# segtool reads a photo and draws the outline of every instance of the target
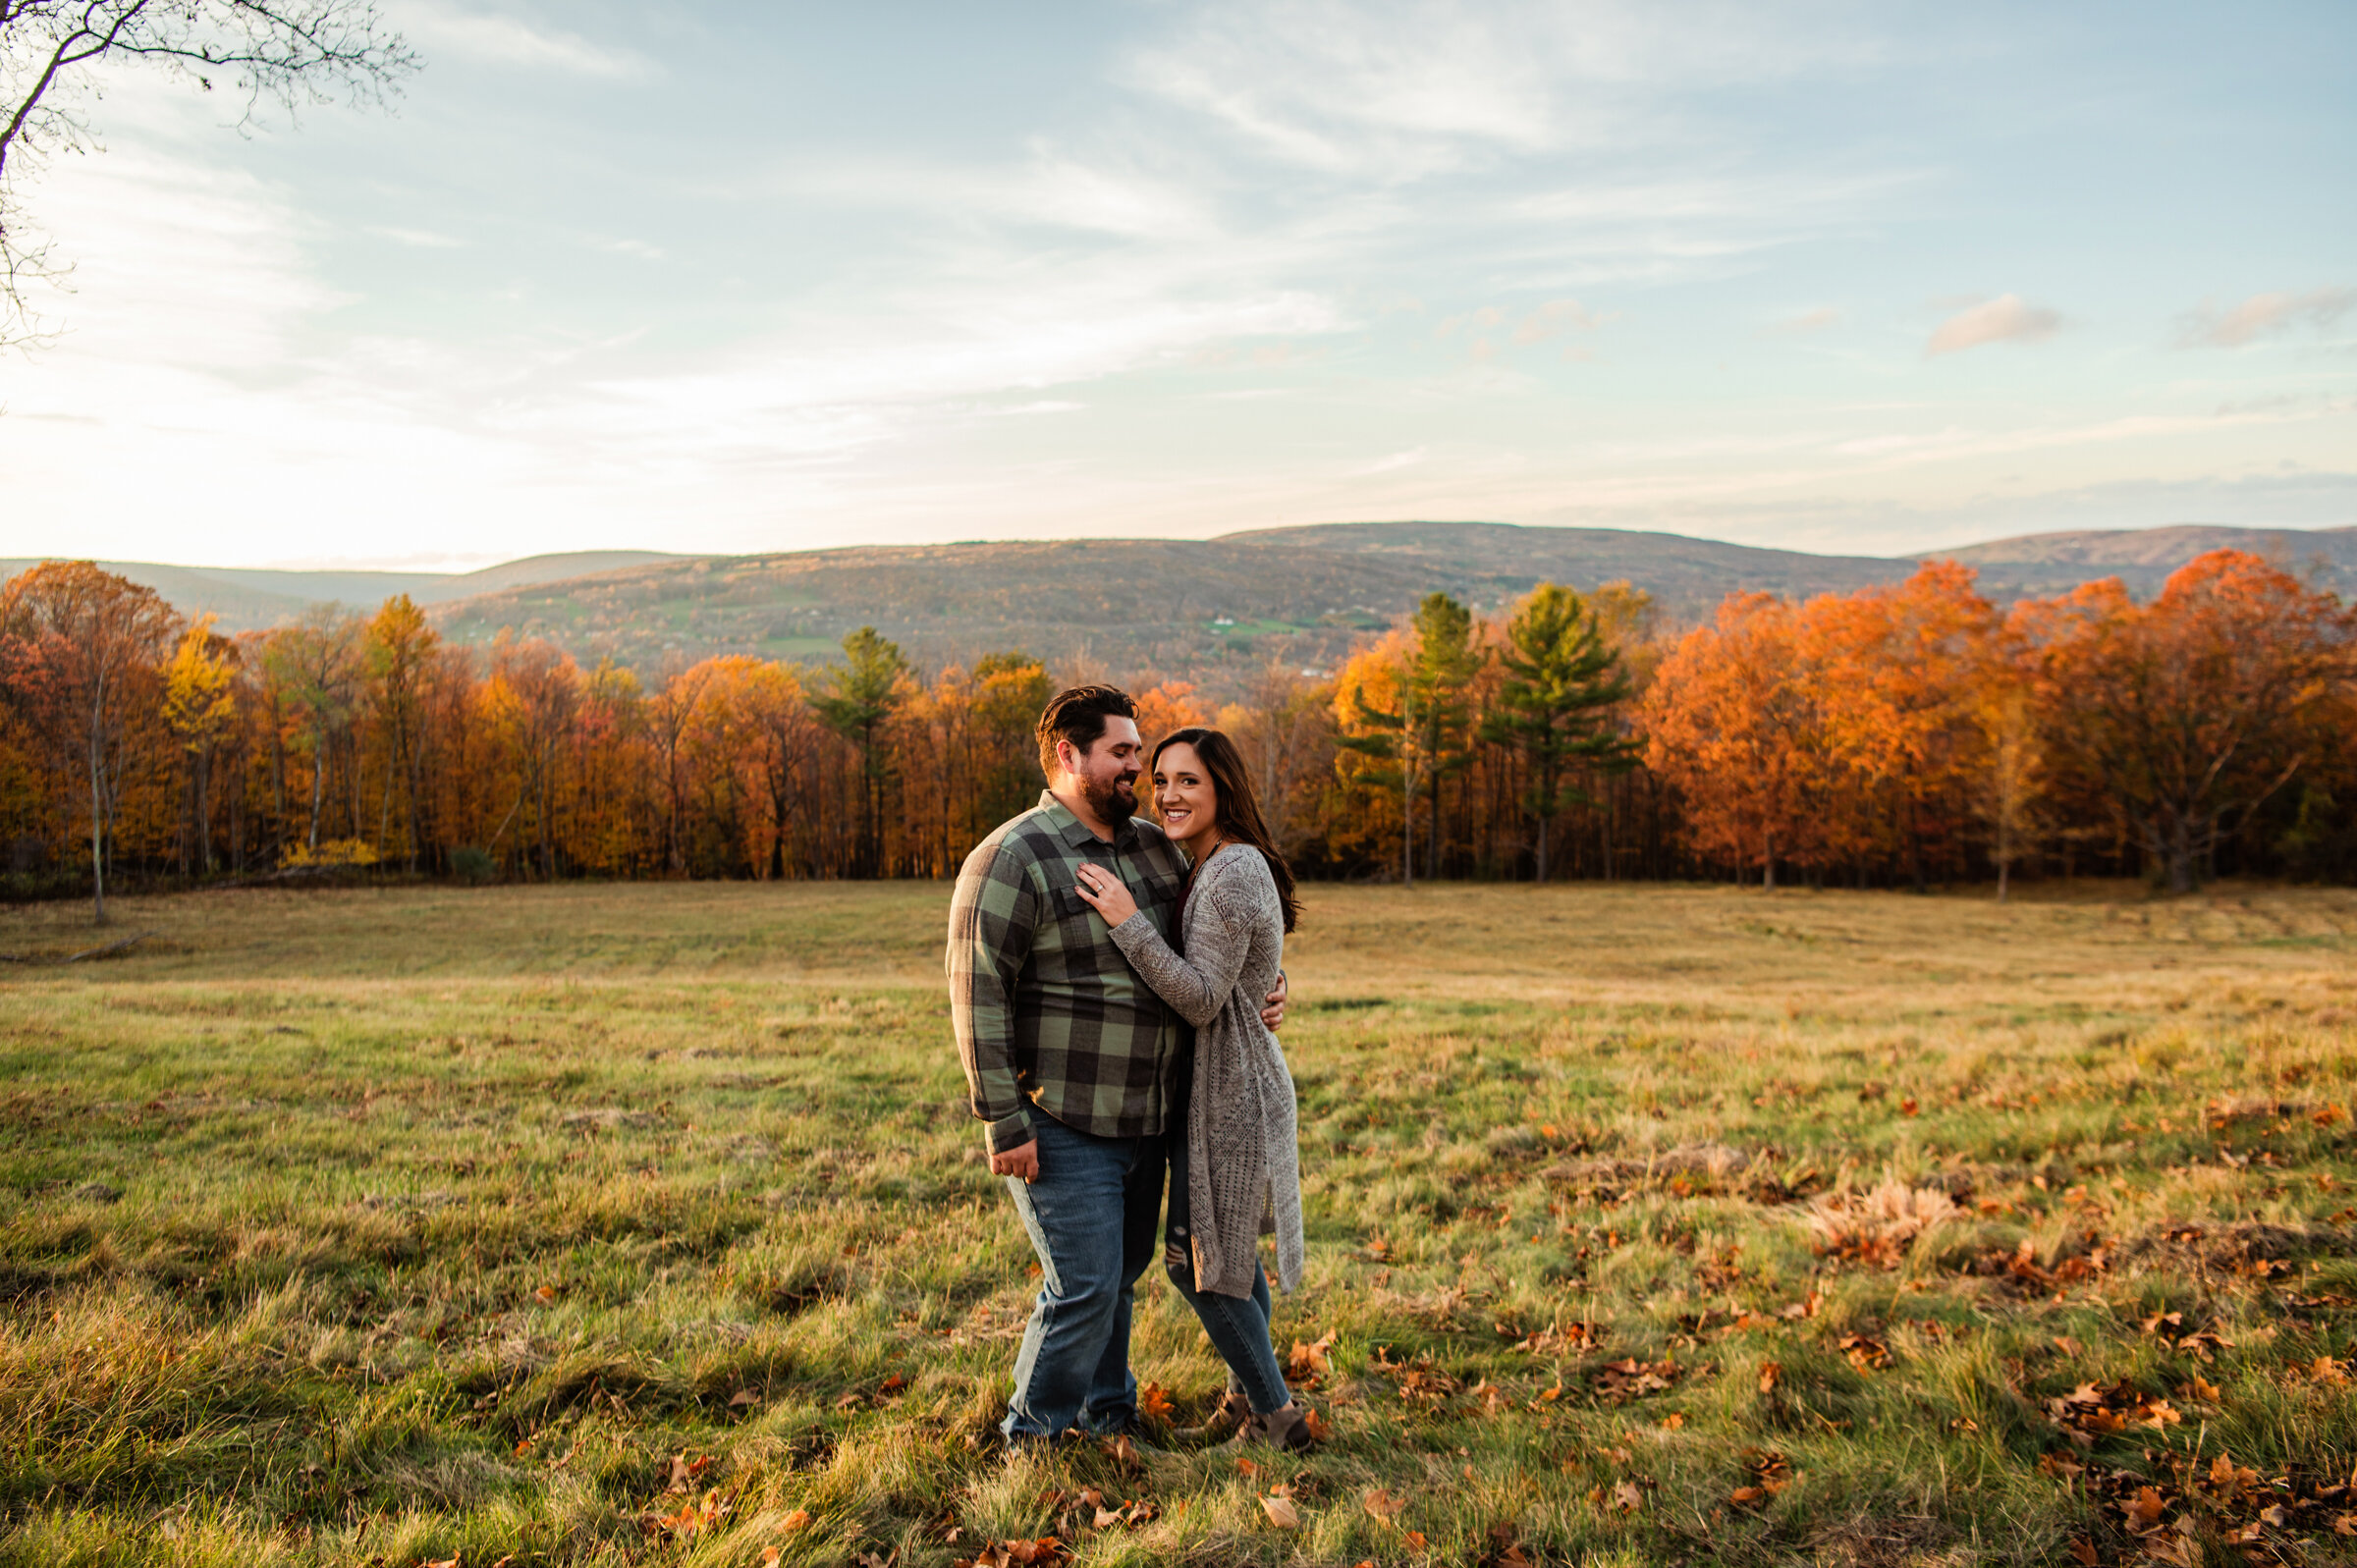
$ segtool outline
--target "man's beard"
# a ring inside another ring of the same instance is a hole
[[[1135,815],[1137,804],[1133,781],[1117,775],[1099,779],[1087,779],[1082,782],[1083,795],[1098,818],[1109,826],[1118,828]]]

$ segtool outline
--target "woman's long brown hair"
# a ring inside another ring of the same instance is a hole
[[[1208,771],[1217,793],[1218,827],[1227,838],[1254,846],[1265,856],[1280,894],[1285,932],[1294,931],[1299,911],[1293,874],[1266,827],[1253,790],[1248,770],[1234,742],[1220,730],[1192,725],[1175,730],[1157,740],[1150,755],[1149,774],[1158,767],[1161,754],[1173,744],[1185,743],[1192,746]]]

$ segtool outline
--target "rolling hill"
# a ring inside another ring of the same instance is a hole
[[[260,629],[300,618],[312,604],[334,603],[353,608],[373,608],[395,594],[406,593],[422,606],[513,587],[676,559],[658,552],[605,551],[553,554],[521,559],[464,573],[341,570],[318,571],[193,567],[149,563],[99,561],[99,568],[155,589],[185,615],[212,612],[227,631]],[[37,564],[32,558],[0,559],[0,580]]]
[[[1735,589],[1802,596],[1902,579],[1918,560],[1830,556],[1753,548],[1664,533],[1472,522],[1328,523],[1253,531],[1207,540],[1107,539],[847,548],[725,558],[605,551],[535,557],[468,573],[301,572],[108,564],[191,611],[213,610],[231,630],[281,623],[322,599],[364,609],[399,591],[424,604],[447,636],[479,646],[506,630],[555,640],[585,662],[606,658],[646,671],[726,651],[803,660],[828,658],[848,631],[873,623],[929,668],[1017,646],[1066,668],[1094,667],[1124,676],[1153,670],[1225,690],[1273,658],[1301,669],[1331,669],[1358,636],[1391,624],[1436,588],[1489,611],[1547,579],[1587,587],[1622,579],[1650,591],[1672,621],[1700,619]],[[2270,556],[2343,593],[2357,592],[2357,530],[2253,530],[2190,525],[2144,530],[2039,534],[1939,553],[1978,568],[1984,589],[1999,599],[2056,592],[2113,573],[2142,595],[2202,550],[2231,546]]]

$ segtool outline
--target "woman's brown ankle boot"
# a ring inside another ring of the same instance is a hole
[[[1308,1425],[1308,1408],[1293,1400],[1280,1409],[1265,1415],[1249,1415],[1232,1442],[1236,1446],[1265,1444],[1287,1451],[1302,1451],[1314,1446],[1315,1438]]]
[[[1217,1441],[1252,1419],[1248,1401],[1241,1391],[1232,1388],[1225,1391],[1201,1426],[1175,1429],[1175,1436],[1184,1442],[1209,1444]]]

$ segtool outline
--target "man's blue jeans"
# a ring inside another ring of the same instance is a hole
[[[1010,1408],[1002,1430],[1010,1438],[1056,1437],[1074,1426],[1093,1433],[1113,1433],[1133,1419],[1137,1395],[1128,1358],[1135,1282],[1155,1257],[1165,1164],[1162,1137],[1100,1138],[1074,1130],[1034,1109],[1040,1171],[1033,1183],[1007,1177],[1008,1189],[1038,1256],[1044,1281],[1019,1348]]]

